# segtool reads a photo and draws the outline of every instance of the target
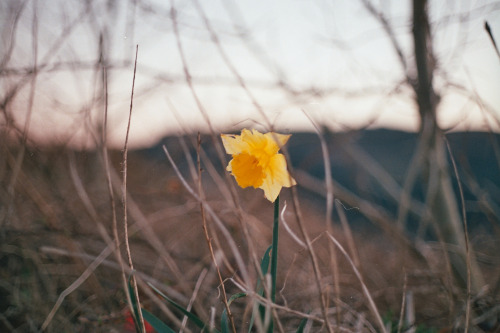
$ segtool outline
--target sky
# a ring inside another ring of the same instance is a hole
[[[107,110],[107,141],[113,147],[123,146],[130,108],[133,82],[134,93],[129,143],[135,147],[152,145],[164,136],[211,129],[216,132],[233,131],[246,127],[285,132],[313,130],[313,122],[336,131],[380,127],[418,131],[419,118],[412,91],[404,82],[403,68],[379,19],[370,13],[363,1],[287,0],[266,1],[262,0],[167,1],[161,0],[123,1],[111,0],[67,1],[7,0],[0,3],[1,40],[0,57],[0,99],[7,102],[6,112],[17,127],[35,143],[52,143],[91,147],[99,140]],[[500,60],[484,28],[484,21],[488,22],[496,39],[500,42],[500,3],[493,1],[430,1],[429,9],[436,65],[434,85],[441,98],[437,115],[442,128],[452,130],[500,131]],[[367,0],[387,21],[408,65],[408,74],[414,75],[410,1]],[[137,65],[134,82],[134,61],[137,46]],[[171,15],[171,7],[175,8],[175,21]],[[0,123],[6,124],[5,113]]]

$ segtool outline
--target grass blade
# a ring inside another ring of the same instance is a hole
[[[262,274],[264,277],[267,273],[269,269],[270,259],[270,253],[272,249],[272,245],[270,246],[269,246],[265,252],[264,256],[262,258],[260,267],[262,272]],[[261,287],[261,283],[260,278],[257,283],[257,287],[256,289],[259,296],[263,296],[264,292],[264,288]],[[259,304],[259,313],[261,317],[261,321],[264,322],[265,311],[265,307],[261,304]],[[251,318],[248,332],[251,332],[255,319],[253,314]]]
[[[205,323],[198,317],[174,301],[164,294],[150,283],[147,284],[158,294],[165,300],[173,306],[183,314],[188,317],[188,319],[192,322],[197,326],[202,329],[202,332],[209,331],[208,327],[210,326]],[[218,332],[220,331],[214,329],[213,332]]]
[[[128,290],[130,297],[134,315],[133,317],[135,326],[137,332],[142,332],[141,325],[136,321],[139,317],[139,308],[135,294],[132,284],[132,274],[130,274],[128,281]]]
[[[148,311],[144,309],[141,309],[142,311],[143,318],[159,333],[176,333],[174,330],[169,327],[163,322],[158,318]]]
[[[300,323],[298,328],[297,329],[296,333],[303,333],[303,331],[307,322],[307,318],[303,318]]]
[[[226,309],[224,309],[222,313],[221,322],[221,329],[222,333],[230,333],[231,331],[229,325],[229,320]],[[247,295],[248,294],[241,292],[243,293],[239,293],[232,295],[228,301],[228,307],[230,306],[233,301],[239,298],[246,297]]]
[[[269,246],[264,255],[261,261],[261,270],[263,275],[266,275],[268,271],[269,267],[270,259],[270,253],[272,249],[272,245],[270,246]]]

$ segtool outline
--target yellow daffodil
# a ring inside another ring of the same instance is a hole
[[[240,187],[245,188],[251,186],[264,190],[265,197],[270,201],[274,202],[279,194],[282,187],[290,187],[296,184],[295,180],[290,176],[284,155],[278,153],[279,149],[287,142],[290,136],[271,132],[263,134],[255,130],[251,130],[243,129],[240,135],[221,134],[224,147],[227,153],[232,155],[232,159],[227,166],[227,171],[231,172]]]

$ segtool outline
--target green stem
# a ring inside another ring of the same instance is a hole
[[[274,304],[275,302],[276,287],[277,273],[278,249],[279,222],[279,195],[274,202],[274,212],[273,235],[272,243],[271,272],[271,278],[272,282],[271,293],[271,300]],[[273,332],[273,321],[271,321],[268,332]]]
[[[279,195],[274,204],[274,219],[273,230],[272,249],[271,268],[272,286],[271,295],[271,299],[274,304],[275,300],[276,286],[277,270],[278,250],[279,218]]]

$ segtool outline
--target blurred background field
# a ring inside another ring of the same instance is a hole
[[[19,147],[4,146],[2,203],[5,220],[2,229],[1,261],[2,325],[4,331],[36,331],[52,308],[60,294],[82,274],[107,245],[98,229],[99,224],[111,234],[111,211],[102,161],[96,152],[70,150],[66,148],[28,147],[13,195],[6,186],[12,175],[12,164]],[[350,226],[364,279],[387,322],[397,323],[403,294],[412,293],[416,324],[429,330],[447,329],[465,315],[464,291],[449,286],[450,276],[432,225],[423,226],[415,214],[409,220],[409,229],[400,234],[412,245],[405,244],[376,219],[377,213],[394,220],[397,202],[363,165],[368,162],[353,155],[353,151],[363,152],[371,158],[370,168],[383,168],[398,183],[402,182],[417,135],[394,131],[379,130],[328,135],[336,197],[344,205],[343,209]],[[181,272],[184,283],[193,290],[202,272],[206,273],[197,297],[198,306],[204,311],[222,306],[217,290],[217,284],[202,230],[199,204],[186,191],[168,164],[160,144],[148,149],[131,151],[129,157],[129,200],[132,230],[136,230],[137,220],[144,219]],[[499,278],[498,208],[495,199],[500,183],[498,168],[493,147],[499,143],[498,135],[479,133],[456,133],[450,136],[450,144],[459,163],[464,184],[471,242],[489,287],[476,307],[486,301],[488,312],[497,309]],[[87,280],[66,298],[49,327],[49,331],[123,331],[126,314],[126,299],[120,281],[120,268],[112,255],[95,269]],[[308,230],[313,238],[319,236],[315,247],[319,254],[325,274],[325,284],[333,288],[327,243],[323,237],[325,206],[324,168],[317,135],[310,133],[295,133],[287,145],[298,184],[298,192]],[[314,291],[299,287],[311,279],[308,257],[283,228],[281,235],[279,282],[283,289],[277,300],[301,311],[312,310],[317,302]],[[181,304],[189,299],[149,237],[143,229],[130,235],[131,248],[136,267],[143,278],[167,289]],[[339,256],[340,309],[345,329],[358,330],[365,315],[370,316],[358,282],[348,264]],[[253,189],[239,190],[247,224],[260,254],[271,242],[272,205]],[[246,243],[234,214],[211,176],[205,170],[203,177],[207,200],[225,222],[242,249]],[[194,136],[165,138],[161,143],[168,147],[189,179],[189,163],[179,141],[186,142],[191,158],[195,158]],[[209,136],[204,136],[201,141],[219,176],[223,178],[223,168],[217,160]],[[336,212],[333,217],[333,230],[344,246],[348,246],[346,232]],[[289,191],[283,190],[282,201],[287,203],[287,223],[297,234]],[[121,155],[120,151],[110,151],[114,177],[120,175]],[[223,239],[217,244],[231,255]],[[236,273],[226,267],[222,271],[229,277]],[[146,297],[145,306],[154,310],[155,306]],[[290,325],[298,320],[291,321],[284,313],[282,320]],[[212,237],[223,238],[214,226]],[[492,324],[486,331],[499,327]]]
[[[130,266],[120,264],[119,254],[126,259],[124,219],[128,220],[128,238],[142,305],[178,331],[195,332],[199,330],[153,293],[147,282],[217,327],[225,304],[215,262],[229,296],[244,291],[249,295],[231,303],[238,332],[248,331],[259,273],[259,261],[271,243],[273,206],[259,189],[240,189],[225,169],[230,156],[223,154],[220,135],[250,128],[293,135],[283,150],[298,186],[281,191],[281,206],[276,332],[295,332],[302,318],[308,318],[305,332],[499,332],[500,328],[500,70],[498,43],[500,31],[500,4],[496,1],[272,1],[125,1],[101,0],[48,2],[7,0],[0,3],[0,332],[134,332],[122,276],[130,276]],[[214,250],[215,264],[211,257],[202,227],[205,220]],[[173,164],[167,160],[164,148],[172,155]],[[120,251],[114,251],[114,241],[120,242]],[[304,246],[307,236],[312,242],[311,248]]]

